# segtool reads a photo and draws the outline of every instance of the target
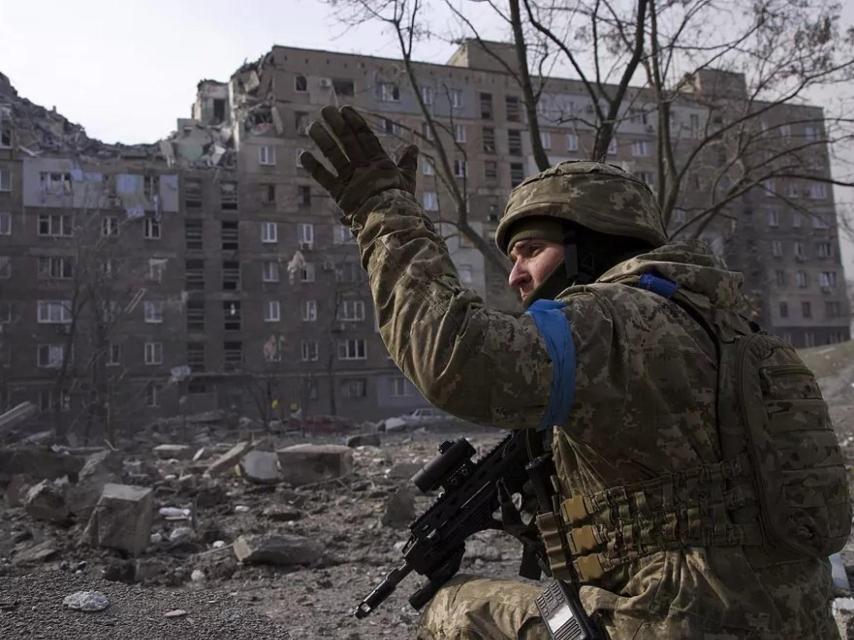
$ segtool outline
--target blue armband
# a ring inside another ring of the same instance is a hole
[[[568,420],[575,393],[575,375],[576,363],[575,348],[569,319],[563,310],[565,303],[552,300],[537,300],[531,304],[526,313],[531,316],[545,342],[548,354],[552,363],[552,378],[548,406],[537,430],[548,429],[555,425],[563,424]]]

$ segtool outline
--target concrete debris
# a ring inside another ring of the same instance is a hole
[[[108,484],[104,488],[102,495],[89,520],[83,539],[93,545],[123,550],[133,555],[139,555],[149,543],[151,534],[153,502],[152,489],[137,486],[114,484]]]
[[[28,514],[34,519],[62,523],[67,522],[71,514],[67,504],[65,494],[68,483],[57,480],[44,480],[28,490],[25,501],[25,508]]]
[[[19,474],[11,477],[8,482],[5,489],[5,499],[7,506],[12,507],[23,506],[27,492],[32,484],[27,476]]]
[[[264,484],[276,483],[281,481],[282,477],[278,467],[278,458],[277,454],[273,452],[253,450],[249,452],[241,458],[239,464],[240,474],[248,480],[252,482]]]
[[[340,445],[326,445],[300,444],[277,450],[279,464],[284,481],[294,486],[305,485],[341,477],[351,473],[353,469],[353,449]]]
[[[345,442],[346,446],[353,448],[361,446],[372,446],[377,447],[381,446],[381,439],[379,434],[375,433],[370,433],[368,434],[358,434],[347,437]]]
[[[153,452],[157,458],[164,460],[173,459],[184,460],[191,459],[194,453],[193,448],[188,445],[168,444],[162,444],[154,447]]]
[[[385,506],[385,510],[381,519],[383,525],[396,529],[406,529],[416,519],[415,502],[415,498],[413,492],[408,486],[404,486],[397,489],[387,500]]]
[[[14,560],[16,565],[44,562],[54,557],[59,553],[56,545],[52,540],[47,540],[15,553]]]
[[[398,480],[408,480],[419,471],[420,471],[424,463],[418,462],[410,462],[408,461],[395,463],[386,473],[387,478]]]
[[[8,483],[13,475],[24,475],[29,476],[36,480],[60,478],[67,475],[71,480],[76,479],[85,462],[83,457],[72,455],[66,452],[37,447],[17,447],[13,448],[0,449],[0,485]]]
[[[310,565],[319,559],[322,553],[322,547],[319,542],[300,536],[284,534],[278,535],[242,535],[235,542],[233,546],[234,553],[238,560],[246,564],[271,564],[279,566],[298,565]]]
[[[244,514],[249,512],[251,508],[245,505],[236,505],[234,508],[234,512],[238,514]]]
[[[187,611],[182,609],[176,609],[166,612],[164,615],[165,618],[178,618],[187,616]]]
[[[121,455],[109,450],[101,450],[88,456],[79,474],[77,483],[68,487],[66,498],[69,509],[79,520],[86,521],[100,498],[104,488],[107,484],[120,482],[123,465]]]
[[[209,465],[205,472],[206,475],[215,476],[224,473],[234,468],[243,456],[254,448],[256,444],[249,441],[244,441],[236,444],[228,451],[217,458],[213,463]]]
[[[262,515],[266,518],[274,522],[290,522],[300,520],[304,515],[297,509],[277,504],[265,508],[262,512]]]
[[[191,573],[190,578],[192,582],[200,583],[206,581],[206,576],[204,571],[200,569],[194,569]]]
[[[70,609],[88,612],[96,612],[104,610],[110,606],[110,602],[106,596],[99,592],[91,591],[80,591],[65,597],[63,601],[63,606]]]
[[[192,510],[188,508],[168,507],[161,507],[158,512],[161,517],[168,521],[175,521],[190,520],[192,516]]]
[[[0,431],[5,431],[25,422],[38,413],[38,408],[33,402],[24,402],[17,405],[4,413],[0,414]]]
[[[173,546],[192,542],[195,536],[195,533],[191,527],[181,526],[172,530],[169,535],[169,541]]]

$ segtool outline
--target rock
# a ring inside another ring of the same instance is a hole
[[[188,460],[193,457],[194,451],[192,447],[188,445],[172,444],[162,444],[153,448],[153,453],[158,459],[165,460],[171,459],[184,460]]]
[[[228,451],[217,458],[213,463],[209,465],[205,473],[212,476],[224,473],[233,468],[240,460],[243,456],[255,447],[255,444],[249,441],[244,441],[238,443]]]
[[[195,555],[194,558],[195,571],[202,571],[206,580],[227,579],[232,576],[238,567],[237,560],[231,547],[223,545],[222,547],[212,549]]]
[[[149,543],[152,523],[153,496],[151,488],[117,484],[107,484],[91,516],[83,537],[93,545],[123,550],[134,555],[141,553]]]
[[[300,520],[304,515],[297,509],[281,505],[272,505],[267,507],[263,510],[262,515],[272,521],[277,522],[286,522]]]
[[[242,535],[233,544],[234,553],[238,560],[246,564],[270,564],[282,566],[293,565],[310,565],[320,557],[322,552],[322,545],[317,541],[300,536],[284,534],[274,535]]]
[[[137,559],[134,565],[134,581],[141,583],[149,583],[156,582],[168,571],[169,567],[165,560],[156,557]]]
[[[176,609],[166,612],[164,615],[165,618],[176,618],[183,617],[187,615],[187,611],[180,609]]]
[[[20,552],[15,552],[14,561],[16,565],[43,562],[57,555],[58,552],[54,541],[47,540],[30,547]]]
[[[4,484],[10,480],[12,476],[21,474],[36,479],[54,479],[67,476],[74,479],[83,466],[85,461],[82,457],[70,455],[66,452],[58,452],[48,449],[33,447],[22,447],[11,449],[0,449],[0,485]]]
[[[120,476],[123,466],[121,455],[109,450],[103,450],[90,455],[78,475],[78,480],[76,484],[69,487],[66,494],[66,500],[70,511],[81,520],[88,520],[92,510],[97,503],[104,488],[107,484],[120,482]]]
[[[195,536],[195,534],[192,528],[184,526],[180,526],[172,530],[169,535],[169,542],[173,545],[182,544],[192,542]]]
[[[423,463],[415,462],[400,462],[393,465],[386,474],[386,477],[390,479],[395,479],[408,480],[419,471],[423,468]]]
[[[115,474],[120,474],[124,467],[122,456],[116,452],[106,449],[91,454],[87,457],[83,466],[78,474],[78,483],[98,475]]]
[[[173,521],[190,520],[192,515],[191,509],[187,508],[181,508],[168,506],[166,507],[161,507],[158,512],[161,517],[168,521]]]
[[[27,493],[31,485],[31,483],[27,475],[18,474],[11,477],[5,489],[5,496],[6,504],[10,507],[15,507],[22,506],[25,501]]]
[[[296,486],[314,483],[343,476],[352,472],[353,466],[353,453],[351,448],[339,445],[323,445],[301,444],[291,446],[277,451],[280,467],[284,481]]]
[[[196,582],[197,583],[206,581],[206,576],[204,572],[200,569],[194,569],[191,573],[190,577],[192,582]]]
[[[212,548],[215,549],[220,549],[225,547],[226,545],[225,541],[221,540],[217,540],[212,543]]]
[[[367,434],[358,434],[347,437],[345,442],[346,446],[353,448],[361,446],[373,446],[377,447],[381,446],[381,439],[379,434],[375,433],[369,433]]]
[[[385,506],[385,511],[381,519],[383,525],[397,529],[403,529],[408,527],[416,517],[414,496],[409,487],[400,487],[393,494],[389,496]]]
[[[234,507],[234,512],[238,514],[242,514],[247,513],[251,510],[250,509],[249,507],[245,505],[238,505]]]
[[[65,497],[66,483],[55,480],[44,480],[28,490],[25,500],[25,510],[33,519],[45,520],[57,523],[64,523],[69,519],[70,513]]]
[[[96,612],[101,611],[110,606],[110,602],[102,593],[91,591],[76,592],[64,598],[62,606],[75,610],[87,612]]]
[[[273,452],[253,450],[248,452],[239,460],[239,467],[241,475],[252,482],[264,484],[270,484],[280,482],[282,478],[278,466],[278,458],[277,454]]]

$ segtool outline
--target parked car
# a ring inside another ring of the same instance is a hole
[[[385,419],[381,424],[381,430],[388,432],[395,432],[408,431],[438,423],[454,420],[453,416],[433,407],[426,407],[416,409],[406,414]]]

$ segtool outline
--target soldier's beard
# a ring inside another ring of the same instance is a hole
[[[547,277],[523,299],[523,308],[528,309],[533,302],[539,299],[555,299],[562,291],[574,284],[567,275],[564,263],[562,260]]]

